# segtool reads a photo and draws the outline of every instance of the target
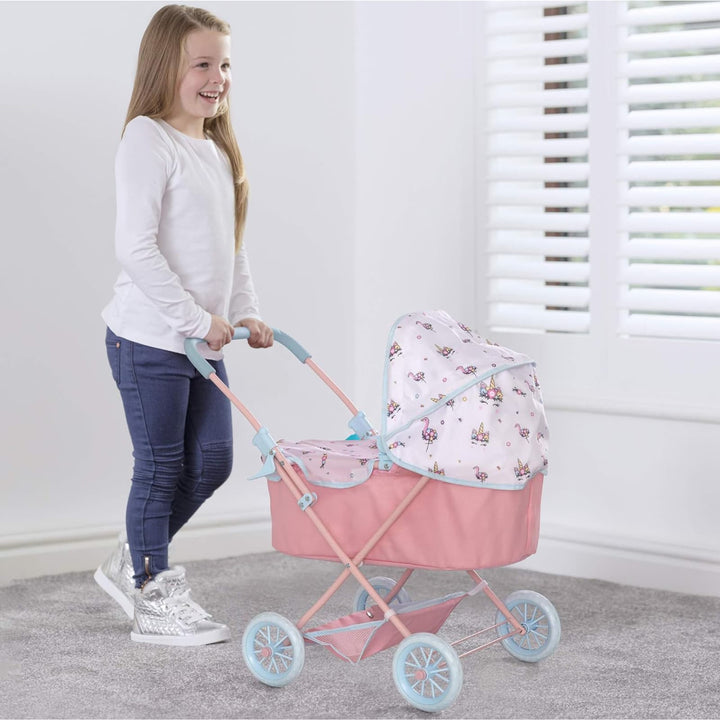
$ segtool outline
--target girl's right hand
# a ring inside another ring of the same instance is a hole
[[[222,317],[213,314],[211,317],[211,327],[204,339],[212,350],[219,351],[226,344],[232,341],[234,334],[234,327]]]

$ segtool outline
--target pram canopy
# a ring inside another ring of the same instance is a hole
[[[393,324],[388,341],[383,380],[383,413],[381,434],[357,440],[308,440],[278,443],[287,457],[299,467],[309,482],[318,486],[348,488],[366,482],[374,471],[394,465],[448,483],[505,490],[522,489],[531,477],[548,470],[548,431],[540,388],[533,361],[525,355],[485,340],[441,310],[405,314]],[[270,469],[257,474],[278,481],[279,476]]]
[[[484,339],[442,310],[404,314],[392,327],[388,341],[384,375],[384,413],[378,445],[394,463],[402,467],[446,482],[500,489],[520,489],[538,472],[546,473],[548,462],[548,430],[541,392],[535,371],[535,363],[527,356]]]

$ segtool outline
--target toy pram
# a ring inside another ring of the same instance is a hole
[[[302,557],[340,561],[344,567],[337,579],[296,624],[274,612],[263,612],[250,621],[241,640],[244,659],[252,674],[266,685],[284,686],[297,677],[303,667],[306,643],[324,645],[340,657],[353,663],[397,644],[392,666],[395,686],[410,704],[424,711],[441,711],[455,700],[464,682],[461,658],[498,642],[520,661],[536,662],[552,654],[560,638],[560,620],[551,602],[534,591],[517,591],[501,602],[476,570],[515,563],[536,552],[542,485],[547,468],[547,425],[533,361],[521,354],[486,341],[442,311],[406,314],[392,326],[385,365],[382,429],[378,432],[296,341],[277,329],[274,336],[326,383],[350,411],[353,434],[345,440],[276,442],[198,354],[198,340],[187,340],[186,351],[200,372],[217,386],[251,423],[265,465],[254,477],[267,477],[271,508],[273,547],[284,553]],[[461,600],[482,592],[496,606],[495,624],[451,643],[435,634]],[[472,589],[425,601],[412,601],[404,585],[416,569],[465,570],[473,582]],[[308,623],[351,575],[360,584],[351,613],[323,625],[309,628]],[[398,580],[385,577],[365,578],[360,568],[365,564],[406,568]],[[248,338],[245,328],[237,330],[235,338]]]

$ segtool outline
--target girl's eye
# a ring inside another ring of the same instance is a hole
[[[230,70],[231,66],[229,63],[224,63],[222,67],[226,70]]]
[[[210,64],[206,62],[202,62],[198,64],[197,67],[202,68],[207,68],[209,65]]]

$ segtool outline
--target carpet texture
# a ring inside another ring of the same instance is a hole
[[[0,589],[0,718],[425,718],[430,716],[406,704],[392,680],[392,648],[352,666],[318,645],[307,648],[304,670],[292,684],[275,690],[255,681],[244,664],[239,643],[246,623],[257,613],[273,610],[296,622],[339,574],[339,565],[268,553],[186,565],[194,597],[219,620],[230,625],[233,635],[231,642],[196,648],[173,648],[134,643],[129,638],[129,622],[117,605],[94,584],[91,573],[77,573],[20,581]],[[506,567],[482,573],[501,599],[519,588],[540,592],[554,603],[562,622],[562,638],[555,655],[537,664],[520,663],[497,644],[463,659],[464,685],[457,702],[438,716],[449,718],[720,718],[720,598],[699,597],[537,573]],[[494,608],[482,594],[464,600],[437,634],[452,642],[492,623]],[[464,572],[417,572],[406,586],[413,600],[428,599],[473,586]],[[357,584],[350,578],[311,625],[350,613]],[[365,575],[400,576],[393,569],[365,567]]]

